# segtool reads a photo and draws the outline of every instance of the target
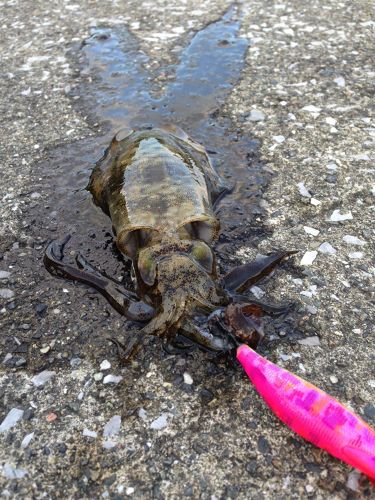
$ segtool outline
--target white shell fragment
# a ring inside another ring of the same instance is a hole
[[[336,249],[329,244],[331,243],[325,242],[318,247],[318,251],[325,254],[330,254],[332,255],[336,253]]]
[[[0,426],[0,432],[5,432],[12,428],[22,417],[24,412],[23,410],[15,408],[12,408],[4,419]]]
[[[304,231],[308,234],[313,236],[317,236],[320,232],[319,230],[311,227],[305,226],[304,227]]]
[[[279,136],[273,136],[273,140],[277,143],[280,144],[284,142],[285,141],[285,137],[281,135],[277,135]]]
[[[0,297],[4,299],[9,299],[14,297],[14,292],[11,290],[9,289],[3,288],[1,289],[0,290]]]
[[[327,169],[331,171],[337,171],[338,167],[334,162],[331,162],[327,165]]]
[[[361,477],[361,473],[359,470],[353,469],[349,474],[347,479],[346,486],[353,491],[360,491],[360,487],[359,482]]]
[[[333,222],[337,222],[342,221],[354,219],[353,218],[351,211],[345,214],[341,214],[340,210],[337,209],[333,211],[333,212],[331,215],[329,220]]]
[[[184,372],[183,376],[184,382],[184,383],[188,385],[192,385],[193,384],[193,380],[191,376],[188,372]]]
[[[326,117],[325,120],[326,123],[332,126],[335,126],[337,122],[337,120],[331,117]]]
[[[100,365],[100,370],[103,371],[107,370],[111,368],[111,363],[107,360],[103,360]]]
[[[343,239],[347,244],[354,245],[362,246],[366,244],[366,241],[362,240],[355,236],[349,235],[345,235],[343,238]]]
[[[114,384],[118,384],[123,378],[122,376],[118,376],[109,374],[110,375],[105,376],[103,380],[103,383],[106,384],[110,384],[110,383]]]
[[[363,256],[363,252],[352,252],[348,254],[348,257],[351,259],[361,259]]]
[[[42,387],[50,380],[55,376],[56,372],[52,371],[45,370],[34,376],[31,380],[35,387]]]
[[[118,434],[120,430],[121,424],[121,416],[119,415],[114,415],[105,425],[103,431],[103,436],[106,437],[114,436]]]
[[[82,433],[83,435],[83,436],[87,437],[96,438],[97,436],[97,432],[89,430],[90,429],[85,428]]]
[[[256,286],[252,286],[250,289],[251,293],[258,299],[259,299],[265,295],[265,292],[260,287]]]
[[[160,430],[168,426],[168,414],[166,413],[164,413],[161,415],[152,422],[150,426],[152,430]]]
[[[250,121],[255,121],[253,122],[262,121],[266,118],[265,117],[264,113],[258,110],[251,110],[249,118]]]
[[[314,198],[312,198],[311,197],[310,202],[313,206],[317,206],[321,204],[321,201]]]
[[[345,78],[341,76],[340,76],[336,78],[335,77],[334,82],[340,87],[345,87]]]
[[[147,413],[145,409],[143,408],[139,408],[138,412],[138,416],[143,420],[147,420]]]
[[[298,340],[298,343],[301,345],[309,346],[311,347],[320,345],[320,340],[318,336],[312,336],[302,339]]]
[[[304,107],[303,106],[302,111],[304,111],[312,113],[320,113],[321,110],[322,109],[313,105],[308,105]]]
[[[318,253],[317,251],[307,251],[303,256],[300,262],[300,265],[303,266],[308,266],[312,264],[316,258]]]
[[[21,443],[21,447],[24,448],[26,448],[30,443],[34,436],[34,432],[27,434],[24,438]]]
[[[299,182],[297,185],[299,189],[299,192],[301,196],[311,198],[312,195],[310,193],[305,186],[303,182]]]
[[[28,472],[23,469],[18,469],[7,463],[5,463],[2,468],[2,473],[6,478],[11,479],[19,479],[24,477],[27,473]]]

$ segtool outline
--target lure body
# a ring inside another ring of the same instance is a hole
[[[324,449],[337,458],[358,469],[374,480],[375,476],[375,431],[371,428],[358,416],[320,389],[286,370],[279,367],[258,354],[246,345],[241,345],[237,352],[237,358],[260,394],[276,415],[289,427],[298,434],[315,445]]]

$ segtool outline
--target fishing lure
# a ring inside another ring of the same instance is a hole
[[[316,446],[324,449],[337,458],[358,469],[369,477],[375,486],[375,430],[371,428],[359,417],[328,394],[299,377],[267,360],[243,343],[237,350],[237,358],[260,394],[278,418],[299,435]]]

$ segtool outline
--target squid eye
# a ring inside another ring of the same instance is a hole
[[[148,249],[143,249],[140,253],[138,261],[138,269],[142,279],[144,283],[150,286],[154,284],[156,276],[156,262],[153,256]]]
[[[212,274],[213,270],[214,260],[212,252],[210,248],[205,243],[201,242],[196,242],[191,251],[191,255],[208,273]]]

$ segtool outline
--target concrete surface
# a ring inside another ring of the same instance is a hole
[[[339,462],[293,435],[270,413],[238,368],[210,361],[203,352],[184,357],[168,356],[152,338],[143,361],[122,368],[105,334],[121,328],[124,322],[104,301],[81,286],[58,281],[47,274],[42,265],[43,249],[52,232],[62,234],[58,213],[50,219],[54,197],[48,182],[48,162],[56,147],[67,148],[76,141],[99,136],[101,124],[92,123],[68,94],[83,78],[66,53],[87,37],[92,26],[126,24],[139,39],[141,46],[158,68],[170,61],[170,49],[187,44],[196,30],[219,18],[229,6],[229,1],[112,1],[50,2],[14,0],[0,3],[2,67],[0,88],[1,130],[1,335],[0,422],[16,407],[14,427],[0,433],[0,490],[3,498],[241,498],[349,498],[374,496],[368,482]],[[283,298],[297,301],[305,313],[299,326],[306,338],[318,336],[318,345],[302,344],[281,330],[266,356],[328,391],[374,425],[375,354],[373,324],[374,263],[373,258],[374,180],[373,53],[373,6],[367,2],[301,1],[275,2],[249,0],[237,3],[243,15],[241,34],[251,42],[243,74],[222,110],[242,132],[262,141],[260,155],[272,176],[261,204],[267,215],[261,220],[269,235],[256,246],[237,245],[234,256],[242,261],[273,248],[297,248],[301,252],[294,267],[280,270],[255,291],[278,303]],[[43,386],[32,377],[44,370],[55,372]],[[101,373],[123,376],[119,384],[104,384]],[[298,264],[306,252],[317,252],[315,260],[309,266]],[[336,210],[349,216],[339,223],[330,219]],[[111,363],[110,369],[99,368],[105,358]]]

